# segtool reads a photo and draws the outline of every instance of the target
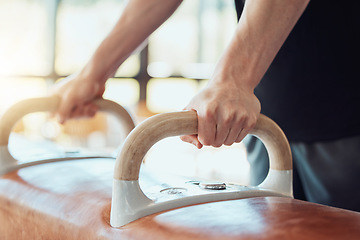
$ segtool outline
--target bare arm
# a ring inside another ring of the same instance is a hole
[[[105,83],[107,79],[113,75],[116,70],[143,41],[169,17],[177,8],[181,4],[182,0],[130,0],[120,18],[111,32],[103,41],[95,52],[91,59],[78,75],[70,77],[61,84],[55,89],[55,94],[60,95],[62,99],[58,114],[60,122],[65,122],[68,118],[86,115],[90,116],[96,113],[96,107],[89,103],[95,98],[102,96],[105,89]]]
[[[169,0],[165,1],[161,0],[131,0],[124,11],[113,30],[102,43],[95,53],[89,64],[94,72],[101,78],[105,80],[112,75],[121,64],[144,40],[166,20],[170,17],[180,4],[182,0]]]
[[[183,136],[182,140],[192,143],[200,148],[204,145],[211,145],[219,148],[222,144],[229,145],[241,141],[254,126],[260,113],[260,103],[254,94],[254,89],[261,79],[292,29],[308,4],[309,0],[247,0],[244,9],[233,38],[217,65],[216,69],[207,87],[194,97],[186,108],[196,110],[199,118],[199,125],[198,136]]]

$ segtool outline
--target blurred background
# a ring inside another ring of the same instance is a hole
[[[102,40],[111,30],[124,8],[126,0],[0,0],[0,113],[16,102],[31,97],[46,96],[54,83],[60,79],[78,71],[84,66]],[[204,85],[211,76],[216,63],[232,36],[237,23],[234,2],[230,0],[185,0],[173,16],[148,38],[148,45],[140,52],[130,57],[118,70],[114,78],[108,80],[104,97],[117,102],[125,107],[132,115],[137,123],[156,113],[181,110]],[[177,137],[163,140],[153,147],[147,156],[146,164],[155,169],[163,169],[172,173],[238,183],[247,184],[249,167],[242,144],[236,144],[230,147],[196,149],[191,145],[183,143]],[[78,148],[91,148],[114,153],[121,142],[121,128],[115,120],[105,114],[97,114],[95,118],[87,120],[73,120],[64,125],[60,125],[46,113],[28,114],[18,123],[13,131],[24,136],[33,141],[43,140],[55,142],[68,152],[76,152]],[[25,154],[38,153],[43,150],[34,150]],[[14,147],[13,155],[21,151]],[[16,139],[9,143],[16,145]]]

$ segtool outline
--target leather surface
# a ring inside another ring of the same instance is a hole
[[[145,217],[118,229],[112,228],[109,224],[113,169],[114,160],[106,159],[90,159],[44,164],[25,168],[0,177],[0,239],[84,239],[88,240],[95,239],[244,239],[360,239],[360,213],[315,204],[287,198],[270,197],[264,198],[253,198],[202,204],[173,210]]]

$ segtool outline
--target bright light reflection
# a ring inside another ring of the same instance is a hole
[[[198,85],[195,80],[183,79],[171,78],[169,79],[153,79],[149,81],[147,90],[148,94],[147,105],[151,112],[155,112],[178,111],[183,109],[188,103],[198,90]]]
[[[42,79],[38,78],[13,78],[7,77],[9,78],[0,78],[0,112],[3,111],[15,103],[26,98],[43,96],[46,94],[47,90],[46,82]]]
[[[131,107],[135,106],[137,104],[139,97],[139,83],[134,79],[109,79],[106,84],[106,89],[104,94],[104,98],[112,100],[122,105],[122,106]]]
[[[48,16],[45,10],[45,4],[38,1],[0,1],[0,20],[1,24],[0,31],[0,75],[44,75],[48,74],[52,63],[49,59],[52,51],[49,51],[48,36],[46,30],[48,22]]]
[[[159,142],[154,145],[146,156],[145,159],[145,163],[148,169],[152,169],[154,171],[161,171],[181,176],[196,177],[208,180],[230,182],[245,185],[249,185],[249,173],[250,167],[246,157],[246,151],[242,143],[228,147],[224,146],[220,148],[204,147],[203,149],[199,150],[192,145],[181,141],[179,137],[170,137]]]
[[[147,70],[150,76],[155,77],[170,77],[173,73],[173,69],[171,65],[169,63],[165,62],[153,62],[148,65]]]

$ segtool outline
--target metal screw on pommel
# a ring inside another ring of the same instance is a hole
[[[226,185],[225,183],[217,182],[201,182],[199,185],[200,188],[208,190],[224,190],[226,189]]]

